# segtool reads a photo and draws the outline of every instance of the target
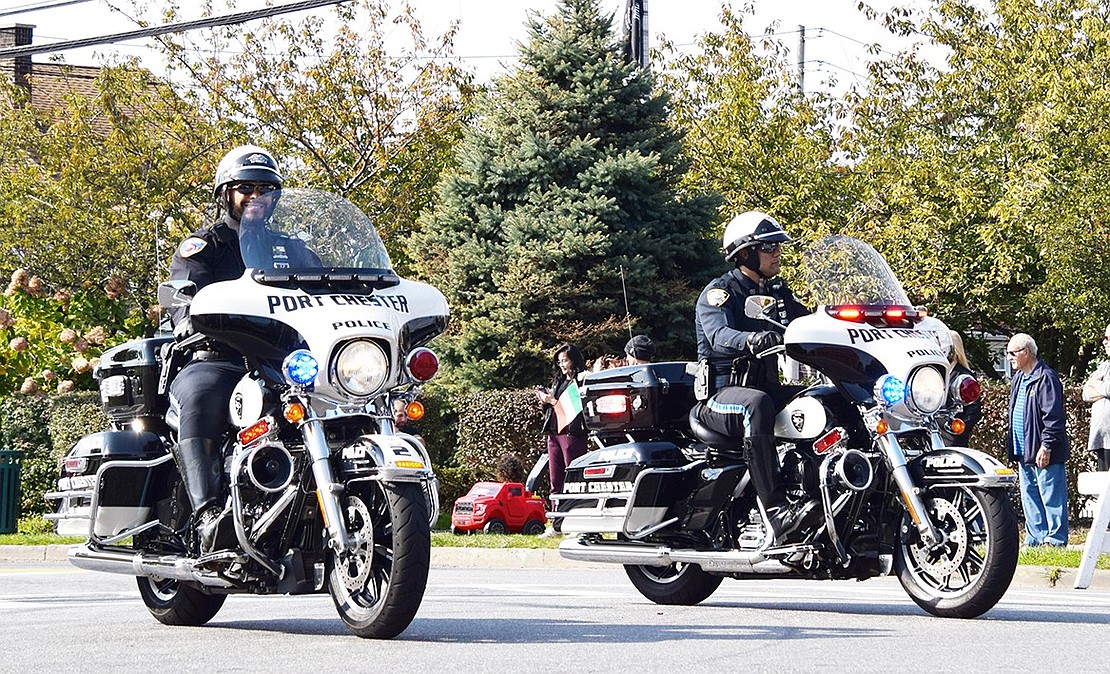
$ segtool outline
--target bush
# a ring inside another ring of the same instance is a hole
[[[1082,382],[1064,381],[1065,412],[1067,419],[1067,430],[1071,447],[1071,455],[1066,465],[1070,519],[1075,520],[1093,497],[1080,494],[1076,487],[1079,472],[1094,471],[1096,467],[1094,456],[1086,450],[1089,431],[1090,405],[1082,401],[1081,394]],[[1017,470],[1017,463],[1006,456],[1006,440],[1009,429],[1009,382],[992,380],[981,382],[983,390],[982,418],[973,430],[969,443],[970,447],[992,455]],[[1021,513],[1020,496],[1016,491],[1014,496],[1017,512]]]
[[[416,424],[419,433],[423,438],[438,475],[442,467],[451,466],[456,447],[458,415],[453,403],[455,397],[445,388],[434,385],[429,385],[423,389],[418,399],[425,406],[425,417]]]
[[[110,345],[121,343],[144,332],[149,326],[146,316],[125,298],[126,283],[117,278],[110,279],[103,288],[91,283],[79,289],[48,291],[40,280],[21,268],[12,274],[11,281],[0,299],[0,396],[18,392],[24,395],[36,395],[46,392],[66,393],[75,390],[91,390],[96,387],[91,373],[103,351]]]
[[[528,471],[545,448],[542,432],[543,408],[531,390],[498,390],[486,392],[477,392],[465,395],[460,402],[458,414],[458,439],[455,461],[458,466],[470,469],[475,479],[496,479],[496,465],[503,454],[514,454]]]
[[[14,396],[0,401],[0,445],[5,449],[22,451],[24,455],[21,473],[20,511],[24,516],[44,514],[47,505],[43,498],[44,492],[55,490],[59,461],[77,439],[86,434],[105,429],[107,423],[101,412],[98,394],[91,392],[49,397]]]

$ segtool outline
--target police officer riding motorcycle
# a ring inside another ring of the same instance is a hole
[[[773,217],[758,211],[749,211],[736,216],[725,228],[722,244],[726,259],[735,268],[707,285],[697,300],[695,326],[699,358],[708,396],[695,412],[699,420],[713,431],[733,438],[744,438],[744,450],[754,487],[779,544],[785,543],[790,534],[820,515],[817,500],[809,499],[799,503],[789,503],[780,470],[773,433],[775,415],[799,389],[780,384],[776,358],[766,356],[782,350],[783,331],[769,321],[745,316],[745,300],[752,295],[771,296],[778,304],[771,312],[783,326],[792,319],[810,313],[796,298],[784,280],[780,278],[782,246],[793,240]]]
[[[270,245],[275,267],[320,265],[301,240],[269,232],[263,241],[264,222],[272,211],[283,180],[277,162],[269,152],[255,145],[243,145],[230,150],[217,166],[212,194],[223,216],[217,222],[188,236],[178,247],[171,262],[170,279],[193,281],[198,290],[210,283],[237,279],[245,270],[241,246]],[[230,427],[226,413],[231,393],[246,371],[242,355],[225,345],[208,344],[193,350],[191,359],[171,383],[170,403],[179,420],[179,439],[174,452],[196,520],[200,553],[205,554],[234,544],[223,478],[221,444]],[[191,332],[187,306],[175,310],[175,333],[179,339]]]

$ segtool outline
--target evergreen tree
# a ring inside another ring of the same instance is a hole
[[[707,266],[717,256],[707,230],[716,202],[683,192],[679,185],[687,165],[682,155],[681,136],[668,124],[669,98],[653,89],[652,74],[622,60],[610,17],[602,16],[596,0],[562,0],[552,17],[532,17],[518,70],[496,81],[478,106],[478,116],[457,151],[457,168],[440,180],[438,205],[425,215],[420,232],[410,240],[410,253],[423,276],[443,291],[452,305],[452,328],[440,345],[453,382],[483,388],[526,385],[548,378],[550,350],[564,340],[578,344],[589,358],[619,350],[628,336],[622,288],[627,287],[628,311],[634,330],[650,334],[664,357],[693,356],[693,305]]]

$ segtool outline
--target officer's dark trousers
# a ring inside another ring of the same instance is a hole
[[[758,496],[766,508],[781,507],[786,499],[773,437],[776,406],[771,396],[761,390],[736,386],[721,388],[705,403],[698,415],[701,422],[712,430],[730,437],[745,439],[750,475]]]
[[[223,495],[223,471],[220,447],[230,422],[228,406],[232,391],[245,372],[241,361],[210,360],[189,362],[171,383],[170,396],[179,413],[179,441],[174,453],[194,512],[198,513],[207,507],[219,504]]]

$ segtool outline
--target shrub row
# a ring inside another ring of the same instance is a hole
[[[21,475],[20,508],[22,515],[40,515],[47,509],[42,494],[55,488],[60,460],[76,440],[86,434],[107,429],[107,421],[101,411],[98,393],[85,391],[54,396],[18,396],[0,400],[0,448],[24,452]]]

